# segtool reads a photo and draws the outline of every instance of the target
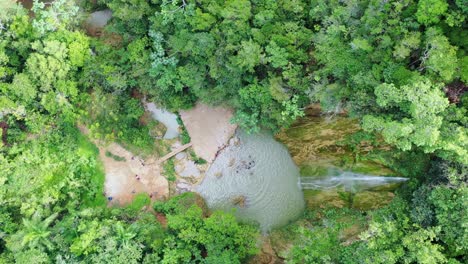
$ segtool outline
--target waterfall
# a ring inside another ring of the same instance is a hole
[[[388,177],[380,176],[368,175],[346,171],[338,171],[335,169],[331,169],[328,176],[322,177],[300,177],[298,184],[302,189],[323,190],[327,190],[337,188],[344,188],[345,191],[354,192],[365,190],[381,186],[392,184],[396,184],[404,182],[408,180],[407,178],[399,177]]]

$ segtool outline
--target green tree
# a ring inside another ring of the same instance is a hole
[[[39,33],[44,34],[51,31],[55,31],[59,29],[67,29],[75,23],[79,8],[75,3],[75,1],[69,0],[55,0],[51,2],[42,2],[37,0],[33,0],[33,6],[32,11],[35,13],[35,17],[32,23]]]
[[[412,263],[444,263],[448,261],[442,252],[443,247],[435,243],[437,235],[441,232],[439,227],[422,229],[412,225],[407,215],[408,206],[402,199],[395,199],[388,208],[381,209],[373,214],[373,219],[369,225],[369,229],[361,235],[361,239],[366,242],[366,248],[362,255],[364,258],[364,263],[399,263],[403,262]]]
[[[443,118],[442,113],[448,106],[448,100],[441,92],[439,86],[432,84],[428,79],[417,80],[410,85],[405,85],[398,88],[393,84],[383,84],[378,86],[375,90],[377,104],[384,109],[398,108],[400,112],[396,115],[378,116],[366,115],[363,119],[363,129],[367,131],[380,131],[387,142],[395,145],[404,150],[410,150],[413,144],[420,147],[428,152],[432,152],[437,149],[441,148],[440,132]]]
[[[37,212],[29,219],[23,218],[23,227],[21,231],[13,236],[7,242],[11,250],[15,252],[20,251],[31,248],[32,249],[48,250],[50,251],[54,249],[54,245],[50,242],[50,238],[51,232],[50,227],[59,214],[56,213],[52,214],[43,220],[39,212]]]
[[[418,22],[423,23],[421,24],[427,25],[437,23],[440,21],[440,16],[445,14],[448,8],[448,3],[444,0],[419,0],[416,15]]]
[[[457,71],[457,66],[458,60],[456,54],[457,47],[451,46],[447,38],[439,33],[434,29],[429,29],[426,33],[427,43],[427,47],[424,52],[423,63],[423,67],[427,69],[428,71],[436,73],[445,81],[451,81],[454,77]]]
[[[238,223],[232,214],[219,211],[217,211],[206,218],[206,206],[202,198],[192,193],[187,193],[174,197],[166,203],[156,203],[155,209],[166,213],[168,224],[168,236],[164,241],[164,245],[162,263],[239,263],[247,257],[257,252],[256,244],[257,234],[257,229],[249,225]]]

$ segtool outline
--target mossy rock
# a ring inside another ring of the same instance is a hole
[[[300,166],[300,175],[306,177],[314,177],[327,176],[329,172],[329,168],[325,166],[323,166],[316,164],[305,164]]]
[[[271,247],[278,257],[285,259],[288,255],[290,251],[294,244],[301,240],[301,234],[297,231],[298,227],[310,228],[310,223],[305,219],[299,219],[293,223],[282,228],[273,230],[270,234]]]
[[[338,190],[330,190],[326,191],[320,190],[304,190],[304,197],[308,208],[319,208],[334,207],[341,208],[346,207],[347,203],[343,198],[343,197]]]
[[[155,124],[152,126],[151,131],[151,135],[157,138],[163,138],[167,130],[167,128],[163,123],[155,121]]]
[[[352,166],[351,171],[357,173],[380,176],[397,176],[397,173],[381,164],[375,161],[368,160],[366,161],[361,161],[357,162]]]
[[[361,210],[371,210],[379,208],[384,206],[390,203],[394,197],[395,195],[391,192],[382,192],[368,191],[364,191],[358,193],[354,195],[352,205],[353,208]]]
[[[241,207],[239,208],[244,208],[246,205],[246,197],[244,195],[240,195],[232,198],[232,203],[236,206]]]
[[[289,150],[294,161],[299,165],[309,162],[319,162],[325,160],[340,160],[343,155],[351,155],[350,151],[340,143],[348,135],[350,135],[359,130],[359,126],[357,120],[340,116],[335,118],[331,121],[319,116],[313,116],[307,116],[299,120],[289,128],[282,131],[276,135],[277,140],[283,143]]]

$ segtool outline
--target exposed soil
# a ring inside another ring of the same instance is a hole
[[[135,156],[130,152],[118,144],[112,143],[107,146],[99,146],[99,155],[104,165],[106,177],[105,182],[105,193],[109,200],[109,204],[127,204],[131,202],[136,194],[146,192],[154,200],[167,198],[168,194],[168,182],[166,178],[161,175],[161,167],[157,164],[146,164],[142,158]],[[109,157],[105,152],[110,152],[114,157]],[[118,160],[114,158],[116,156],[120,157]],[[120,161],[120,158],[126,159]]]
[[[193,143],[193,148],[197,156],[198,156],[210,163],[215,159],[216,153],[225,146],[230,138],[234,135],[237,125],[231,124],[230,121],[233,115],[233,110],[221,107],[213,107],[200,103],[198,103],[193,109],[180,111],[180,115]]]
[[[133,154],[117,143],[112,143],[108,145],[95,141],[95,143],[99,150],[99,156],[104,165],[105,175],[105,180],[104,193],[108,200],[110,205],[121,205],[130,203],[137,194],[146,192],[150,196],[152,200],[157,200],[166,199],[169,194],[168,181],[161,173],[162,169],[158,163],[151,163],[147,162],[140,157]],[[84,125],[78,125],[78,127],[83,134],[88,135],[89,131]]]

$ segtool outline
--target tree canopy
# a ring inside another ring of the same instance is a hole
[[[395,170],[412,178],[389,206],[370,212],[343,210],[306,211],[301,221],[314,224],[301,226],[294,230],[299,238],[284,257],[289,263],[466,263],[467,242],[468,108],[468,33],[466,29],[468,6],[465,0],[351,0],[347,1],[291,0],[108,0],[91,1],[55,0],[48,2],[34,0],[32,10],[27,10],[13,0],[0,0],[0,228],[0,263],[242,263],[258,252],[256,227],[238,222],[230,212],[208,212],[191,192],[151,206],[146,195],[139,196],[128,207],[108,208],[103,193],[104,175],[97,148],[76,127],[81,123],[89,128],[91,138],[116,141],[143,153],[154,150],[154,138],[150,135],[151,125],[145,123],[142,99],[146,98],[174,111],[192,107],[197,101],[232,107],[236,113],[231,121],[250,133],[266,129],[276,132],[291,125],[302,116],[307,105],[319,103],[323,114],[344,113],[360,121],[364,141],[371,138],[401,159],[392,164]],[[88,13],[107,8],[112,9],[112,18],[100,36],[87,35],[82,22]],[[343,241],[345,230],[353,225],[359,223],[360,236],[354,241]],[[168,221],[158,221],[155,214]]]

